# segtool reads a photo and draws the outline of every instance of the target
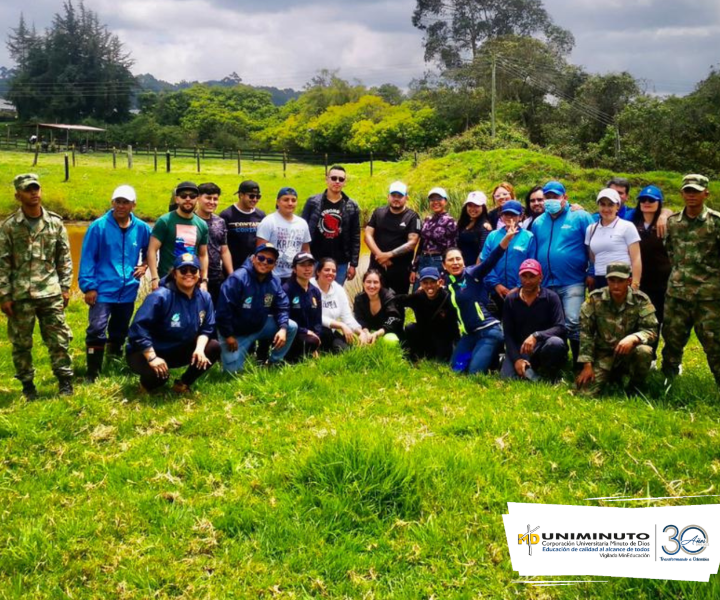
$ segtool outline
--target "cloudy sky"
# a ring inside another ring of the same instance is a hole
[[[412,78],[424,73],[422,34],[410,24],[416,0],[358,0],[341,2],[324,0],[85,0],[85,5],[98,13],[102,22],[120,37],[135,60],[134,73],[150,73],[167,81],[219,79],[235,71],[249,84],[300,88],[321,68],[340,69],[341,77],[358,79],[369,85],[391,82],[405,88]],[[545,0],[545,7],[558,24],[573,31],[577,43],[570,60],[592,72],[628,70],[637,78],[643,78],[650,92],[682,94],[692,90],[695,84],[707,75],[711,66],[720,64],[720,1],[714,0]],[[0,6],[0,22],[11,28],[17,24],[21,11],[39,30],[49,25],[53,14],[61,9],[62,0],[3,0]],[[0,49],[0,66],[12,66],[4,45]]]

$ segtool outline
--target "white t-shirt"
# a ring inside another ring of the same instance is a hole
[[[362,328],[356,320],[350,307],[349,300],[344,288],[335,281],[333,281],[327,294],[320,287],[314,277],[309,282],[321,290],[322,310],[322,325],[330,329],[330,323],[334,321],[338,321],[348,325],[354,332]]]
[[[622,262],[630,264],[629,246],[633,243],[641,241],[635,225],[631,222],[623,220],[618,217],[609,226],[604,226],[599,222],[591,225],[586,229],[585,243],[593,253],[595,257],[595,275],[606,276],[607,265],[613,262]]]
[[[260,223],[257,230],[256,236],[273,244],[279,251],[278,261],[273,273],[282,278],[289,277],[292,273],[292,259],[301,251],[303,243],[310,243],[311,238],[307,222],[294,214],[292,221],[288,221],[277,212],[273,212],[265,217]]]

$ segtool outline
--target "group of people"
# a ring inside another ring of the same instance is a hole
[[[371,254],[369,267],[362,276],[362,291],[351,301],[342,284],[359,276],[361,229],[359,205],[344,192],[348,173],[338,164],[327,171],[325,191],[309,198],[297,216],[297,190],[285,186],[277,193],[275,211],[266,215],[256,206],[262,195],[257,181],[242,181],[233,204],[216,215],[222,190],[213,183],[182,182],[174,189],[174,209],[159,217],[152,228],[133,214],[138,198],[132,186],[122,185],[113,191],[110,210],[90,225],[83,242],[78,281],[89,311],[86,335],[87,379],[92,382],[101,374],[105,355],[125,355],[129,368],[139,375],[142,390],[149,392],[168,384],[172,368],[187,367],[171,388],[183,394],[218,360],[227,374],[241,371],[251,353],[267,366],[376,342],[403,346],[412,359],[425,358],[449,363],[456,372],[484,373],[496,368],[503,378],[556,380],[567,363],[569,342],[578,388],[599,395],[608,383],[629,375],[628,385],[642,387],[655,359],[660,330],[664,339],[662,369],[669,378],[679,374],[684,348],[694,325],[714,377],[720,383],[720,213],[707,208],[708,179],[701,175],[686,175],[680,187],[685,207],[676,214],[664,207],[662,190],[652,185],[639,191],[636,208],[627,207],[631,184],[623,178],[613,178],[597,196],[598,213],[592,214],[569,202],[564,184],[555,180],[529,190],[523,206],[510,183],[504,182],[492,189],[493,208],[483,191],[469,193],[457,221],[447,212],[448,194],[439,186],[428,192],[429,215],[423,219],[408,206],[408,186],[398,181],[390,185],[386,205],[374,210],[365,229],[365,240]],[[73,374],[69,350],[71,335],[65,319],[73,268],[63,219],[42,207],[41,185],[36,174],[22,174],[14,178],[15,196],[21,207],[0,225],[0,306],[6,315],[15,368],[26,398],[36,398],[32,357],[32,334],[36,318],[62,394],[73,394]],[[140,281],[148,272],[152,289],[133,316]],[[414,312],[414,322],[405,324],[406,308]]]

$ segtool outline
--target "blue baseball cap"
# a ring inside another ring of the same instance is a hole
[[[279,256],[279,251],[273,244],[268,242],[260,245],[255,248],[254,255],[258,255],[261,251],[268,251],[272,253],[277,257]]]
[[[282,196],[287,195],[291,195],[297,197],[298,197],[298,193],[297,192],[294,188],[290,187],[284,187],[279,190],[279,191],[276,199],[280,199]]]
[[[198,270],[201,268],[199,259],[196,255],[186,252],[176,257],[173,266],[176,270],[177,269],[184,266],[191,266],[197,268]]]
[[[421,281],[425,279],[431,279],[436,281],[440,279],[440,274],[439,270],[435,267],[426,267],[421,269],[419,273],[419,280]]]
[[[637,196],[638,200],[644,197],[649,198],[655,201],[662,202],[664,201],[664,197],[662,191],[658,187],[653,185],[649,185],[642,189]]]
[[[552,193],[559,196],[562,196],[566,194],[566,190],[563,184],[558,181],[553,180],[548,182],[544,185],[542,190],[544,194]]]
[[[514,214],[518,216],[522,214],[523,210],[521,203],[515,200],[511,200],[504,203],[501,209],[500,214],[509,213]]]

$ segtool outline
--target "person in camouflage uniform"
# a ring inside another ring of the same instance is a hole
[[[73,374],[69,349],[71,333],[65,319],[64,309],[67,305],[72,277],[72,263],[68,236],[60,216],[42,207],[40,183],[36,174],[25,174],[14,177],[15,197],[21,208],[5,219],[0,226],[0,307],[8,318],[8,337],[12,345],[12,355],[17,377],[23,385],[23,393],[27,399],[37,398],[37,392],[33,382],[34,372],[32,357],[33,333],[36,318],[38,319],[43,340],[48,347],[53,371],[59,382],[59,392],[64,395],[71,395]]]
[[[710,369],[720,387],[720,213],[708,208],[705,203],[709,195],[708,178],[697,174],[691,174],[684,177],[681,188],[685,209],[669,216],[666,245],[672,268],[666,293],[665,316],[663,327],[663,372],[669,379],[677,375],[682,362],[683,352],[693,326],[706,355]]]
[[[658,323],[655,313],[655,309],[647,295],[631,288],[631,267],[628,263],[614,262],[607,265],[608,286],[592,292],[582,307],[580,315],[580,348],[578,363],[585,365],[576,379],[578,389],[591,395],[599,395],[607,384],[629,374],[631,387],[642,387],[651,367],[653,356],[652,344],[658,338]]]

